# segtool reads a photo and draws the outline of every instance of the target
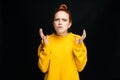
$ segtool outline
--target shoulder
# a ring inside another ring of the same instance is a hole
[[[48,40],[52,40],[56,38],[54,37],[56,37],[54,33],[52,33],[48,35],[47,34]]]
[[[52,33],[46,36],[50,37],[54,37],[55,35],[56,34]]]
[[[70,35],[73,37],[81,38],[82,37],[78,34],[77,34],[70,32]]]

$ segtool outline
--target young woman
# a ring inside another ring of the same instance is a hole
[[[84,29],[82,36],[75,34],[71,32],[68,32],[68,29],[71,27],[72,23],[72,19],[71,14],[66,5],[64,4],[63,4],[59,6],[59,7],[55,12],[53,19],[53,25],[55,30],[56,31],[49,35],[47,35],[45,36],[41,28],[39,31],[40,35],[40,36],[42,39],[40,44],[38,48],[38,65],[40,69],[45,75],[44,80],[80,80],[79,76],[79,72],[81,72],[84,68],[87,62],[87,49],[83,41],[86,37],[86,32]]]

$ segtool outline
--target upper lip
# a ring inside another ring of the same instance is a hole
[[[64,28],[62,26],[58,26],[57,28]]]

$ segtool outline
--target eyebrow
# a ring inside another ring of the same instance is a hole
[[[53,20],[59,20],[61,18],[56,18]],[[66,18],[62,18],[62,20],[68,20]]]

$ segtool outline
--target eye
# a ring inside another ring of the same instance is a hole
[[[67,21],[67,19],[62,19],[63,21]]]
[[[58,21],[60,19],[54,19],[54,21]]]

